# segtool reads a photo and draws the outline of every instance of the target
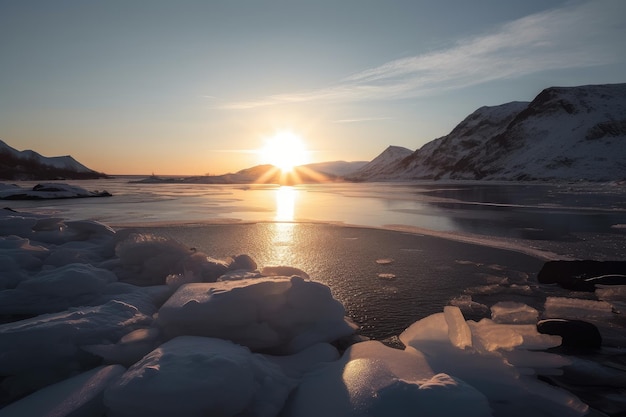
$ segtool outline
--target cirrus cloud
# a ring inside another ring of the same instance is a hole
[[[509,79],[548,70],[583,68],[608,64],[624,59],[623,39],[626,39],[626,27],[623,22],[626,5],[622,0],[594,0],[571,4],[562,8],[549,10],[506,23],[486,34],[459,40],[449,48],[391,61],[349,76],[325,88],[271,95],[257,99],[229,102],[218,107],[224,109],[248,109],[278,104],[318,102],[338,102],[399,99],[429,95],[435,92],[462,88],[500,79]]]

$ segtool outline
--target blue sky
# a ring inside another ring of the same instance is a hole
[[[20,1],[0,0],[0,138],[17,149],[33,149],[47,156],[70,154],[91,168],[113,174],[195,174],[232,172],[261,162],[256,151],[277,131],[290,130],[304,139],[312,162],[332,160],[371,160],[390,144],[416,149],[431,140],[450,132],[458,122],[480,106],[530,100],[546,87],[626,82],[626,4],[623,0],[529,1],[484,0],[396,1],[158,1]]]

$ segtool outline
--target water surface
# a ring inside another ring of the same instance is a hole
[[[260,265],[291,265],[306,271],[312,278],[327,284],[367,336],[381,338],[396,334],[418,319],[441,310],[448,303],[458,303],[468,318],[488,315],[487,307],[502,299],[517,300],[541,309],[547,294],[567,294],[555,288],[539,288],[535,278],[544,261],[553,258],[623,259],[626,252],[626,202],[624,185],[480,183],[341,183],[284,187],[265,185],[141,184],[128,183],[129,177],[111,180],[83,181],[73,183],[89,190],[108,190],[114,197],[65,200],[33,201],[7,201],[5,206],[70,219],[94,219],[116,227],[140,227],[142,232],[172,237],[215,258],[247,253]]]
[[[376,229],[345,227],[327,224],[271,223],[250,224],[141,228],[141,232],[148,232],[173,238],[220,259],[243,253],[250,255],[260,266],[273,265],[288,265],[297,267],[308,273],[312,279],[325,283],[331,288],[333,295],[343,303],[350,317],[360,325],[362,334],[379,339],[398,334],[416,320],[441,311],[450,301],[463,295],[466,288],[482,288],[498,282],[501,286],[496,295],[489,290],[492,299],[506,292],[508,297],[516,291],[527,303],[539,306],[545,299],[532,289],[534,278],[544,261],[520,253],[451,241],[447,239]]]
[[[566,184],[474,182],[460,183],[419,182],[413,183],[337,183],[282,187],[270,185],[143,184],[129,183],[130,176],[108,180],[80,181],[74,183],[90,190],[108,190],[114,197],[72,200],[6,202],[6,206],[74,219],[95,219],[113,226],[202,224],[272,222],[309,222],[354,225],[436,234],[457,239],[470,237],[472,241],[493,246],[513,248],[535,254],[537,250],[546,252],[545,257],[622,259],[626,250],[626,184]]]

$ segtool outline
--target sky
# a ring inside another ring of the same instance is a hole
[[[626,82],[626,0],[436,0],[314,0],[111,1],[81,0],[0,0],[0,139],[19,150],[32,149],[46,156],[71,155],[86,166],[108,174],[204,175],[232,172],[263,163],[261,148],[280,131],[301,138],[308,152],[309,162],[372,160],[390,144],[415,150],[448,132],[480,106],[531,100],[546,87]]]

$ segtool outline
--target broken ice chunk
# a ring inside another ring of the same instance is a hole
[[[538,318],[539,313],[536,309],[525,304],[511,301],[501,301],[491,307],[491,317],[494,322],[504,324],[527,324],[536,323]]]
[[[612,305],[604,301],[600,301],[559,297],[547,297],[545,304],[544,316],[547,318],[565,318],[576,319],[582,317],[605,318],[613,317]]]
[[[472,334],[468,325],[464,318],[460,309],[455,306],[444,306],[444,314],[448,327],[448,335],[453,345],[461,349],[472,346]]]

